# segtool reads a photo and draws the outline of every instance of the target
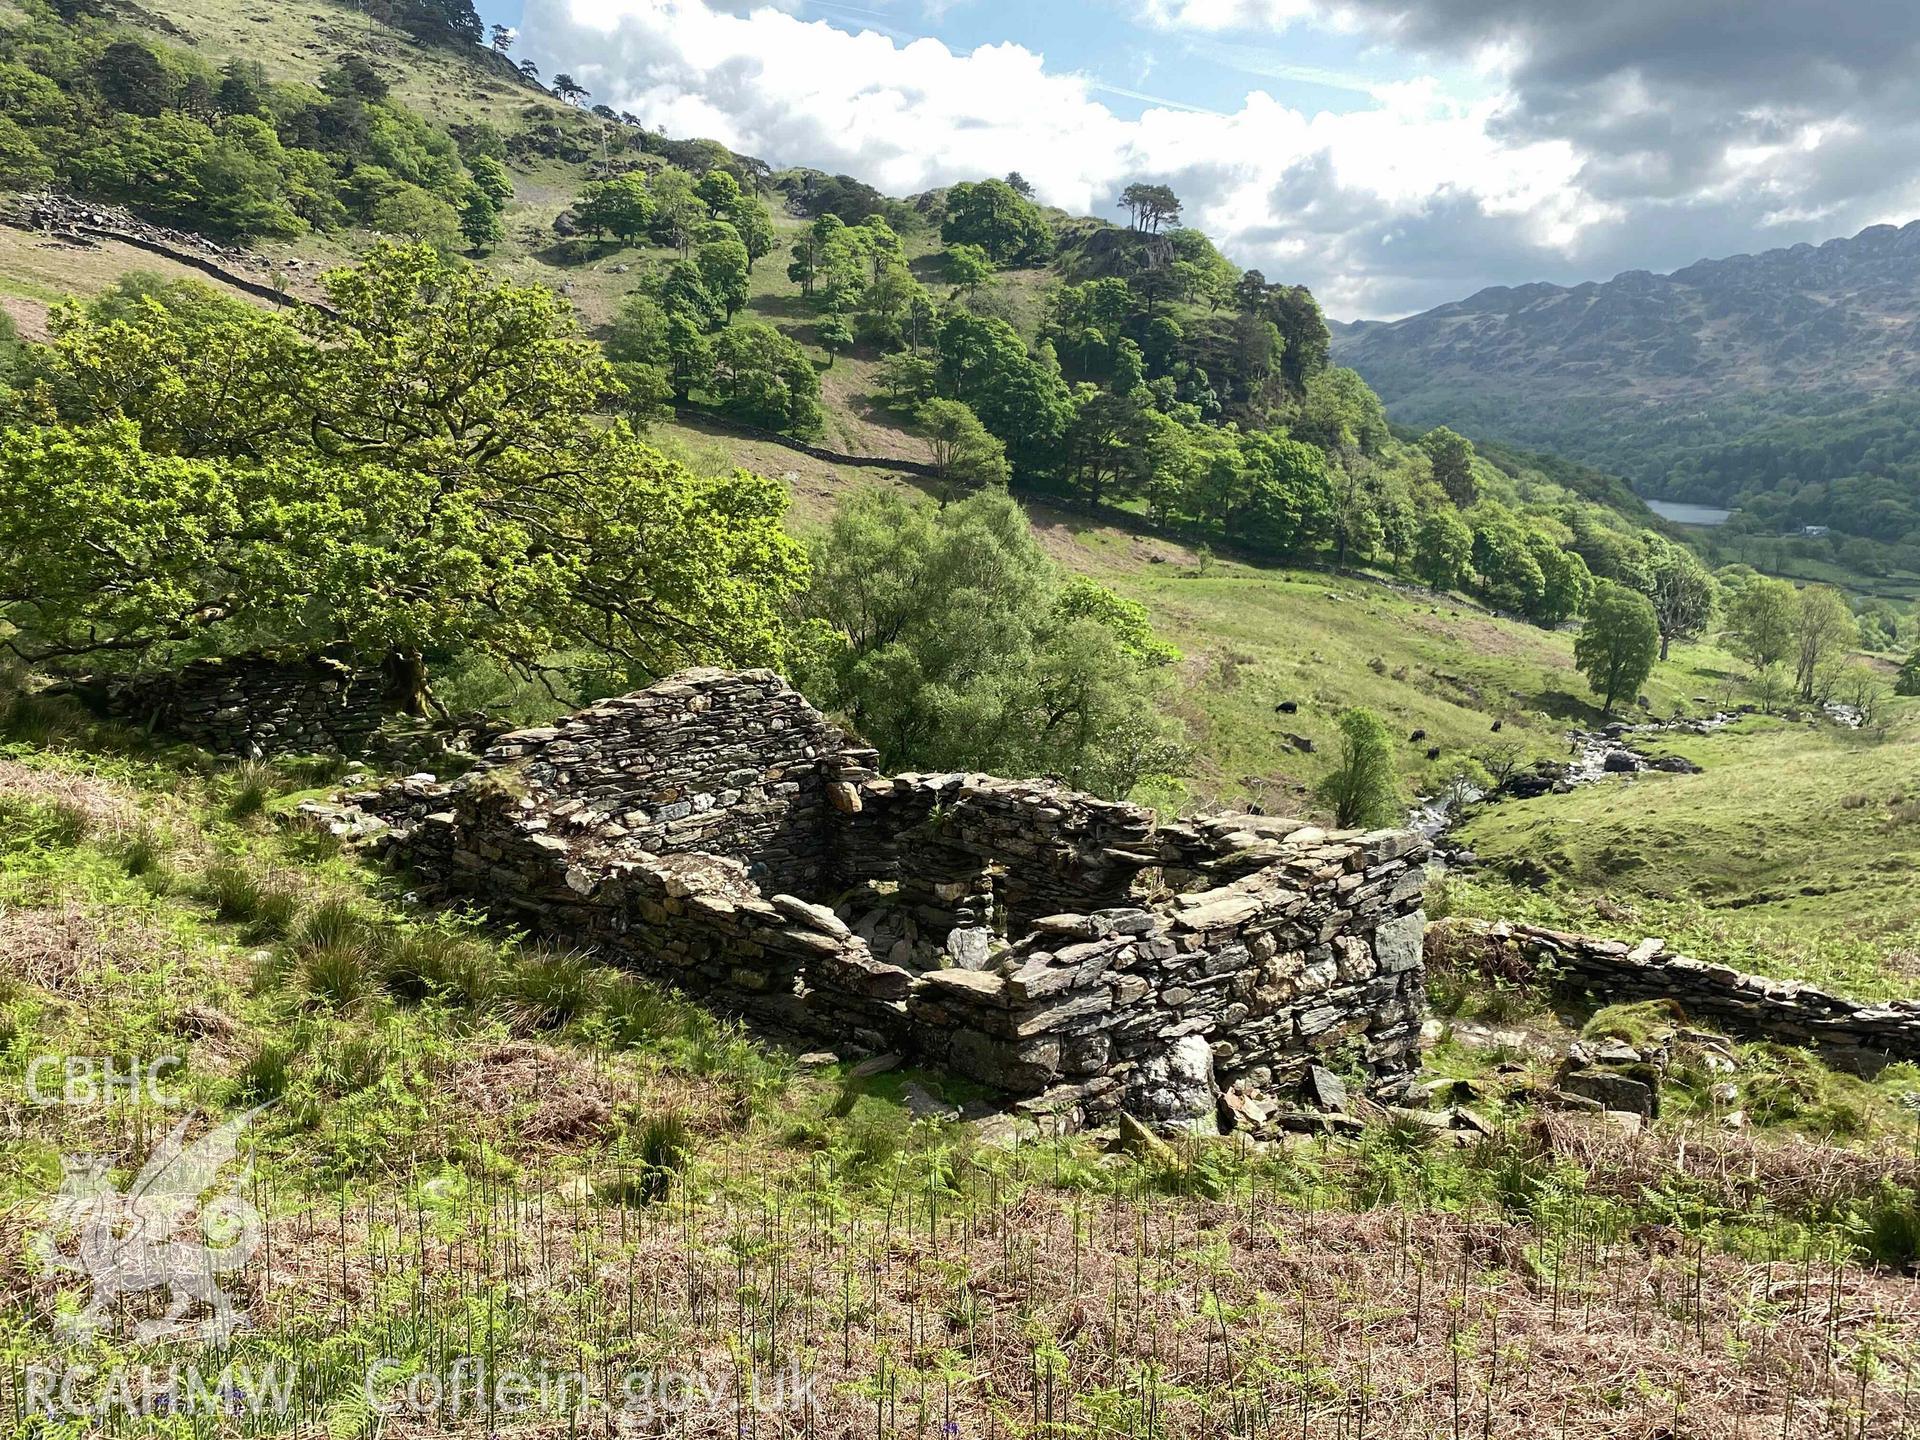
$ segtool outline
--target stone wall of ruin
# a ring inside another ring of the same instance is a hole
[[[596,704],[555,726],[506,735],[458,782],[411,780],[352,798],[386,825],[389,851],[442,892],[469,897],[568,943],[591,943],[639,970],[795,1031],[914,1054],[1084,1123],[1124,1110],[1168,1128],[1210,1124],[1223,1086],[1290,1087],[1316,1059],[1380,1081],[1402,1077],[1415,1064],[1422,1007],[1423,841],[1405,832],[1335,832],[1272,817],[1222,816],[1163,826],[1144,808],[1092,798],[1049,782],[1016,782],[969,774],[891,776],[770,672],[691,671],[637,694]]]
[[[278,754],[331,752],[359,755],[384,717],[385,699],[379,676],[322,659],[282,662],[260,657],[197,661],[177,671],[93,680],[79,687],[96,709],[111,716],[223,754],[266,756]]]
[[[1433,963],[1531,979],[1581,992],[1599,1005],[1670,1000],[1689,1020],[1740,1038],[1814,1048],[1839,1067],[1869,1075],[1896,1061],[1920,1061],[1920,999],[1864,1005],[1798,981],[1761,977],[1671,951],[1657,937],[1634,944],[1524,924],[1450,919],[1430,927],[1426,944]]]

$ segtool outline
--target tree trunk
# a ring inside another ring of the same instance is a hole
[[[389,707],[397,713],[415,717],[426,717],[430,711],[425,660],[418,650],[389,651],[382,662],[381,671]]]

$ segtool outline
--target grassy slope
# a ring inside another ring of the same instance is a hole
[[[1167,803],[1240,804],[1299,810],[1326,763],[1339,711],[1357,703],[1377,708],[1406,736],[1401,761],[1410,789],[1428,772],[1427,748],[1439,746],[1444,761],[1510,744],[1528,758],[1561,754],[1565,727],[1595,719],[1584,685],[1570,669],[1571,637],[1490,617],[1470,603],[1310,572],[1250,569],[1034,507],[1050,548],[1062,562],[1144,602],[1186,654],[1172,700],[1199,745],[1194,772]],[[1827,973],[1833,920],[1853,939],[1845,970],[1868,985],[1882,984],[1879,945],[1910,927],[1910,912],[1882,871],[1819,861],[1868,840],[1878,853],[1901,853],[1836,804],[1865,760],[1824,755],[1832,737],[1803,737],[1801,753],[1782,754],[1780,738],[1727,737],[1708,777],[1671,784],[1648,777],[1631,797],[1610,787],[1493,813],[1473,827],[1473,841],[1494,860],[1545,853],[1555,894],[1501,899],[1604,924],[1587,902],[1646,903],[1633,922],[1685,924],[1710,953]],[[512,166],[516,190],[506,241],[490,262],[506,274],[563,288],[592,329],[604,325],[641,266],[664,258],[658,249],[608,247],[587,265],[558,268],[540,258],[552,222],[586,178],[587,168],[543,161]],[[332,2],[245,7],[228,0],[186,0],[167,9],[173,43],[192,42],[205,54],[256,53],[281,77],[310,80],[365,33],[360,15]],[[385,31],[381,62],[400,99],[448,122],[490,120],[507,133],[536,118],[582,119],[557,100]],[[843,472],[778,445],[741,440],[714,427],[675,423],[661,437],[702,466],[747,465],[788,479],[800,529],[816,525],[850,484],[899,483],[875,472]],[[117,247],[51,250],[35,238],[0,230],[0,294],[28,323],[61,289],[95,293],[126,268],[167,269],[162,261]],[[918,457],[920,443],[871,402],[873,357],[843,356],[822,377],[831,412],[826,443],[866,453]],[[1721,651],[1683,646],[1647,687],[1660,714],[1723,700],[1736,667]],[[780,246],[756,267],[748,311],[811,343],[814,320],[784,276],[784,246],[803,222],[779,215]],[[1024,320],[1036,320],[1043,275],[1025,271],[996,279],[1006,301]],[[1795,823],[1779,834],[1763,818],[1782,793],[1767,780],[1776,765],[1806,798]],[[1736,857],[1751,835],[1804,858],[1765,858],[1751,871]],[[312,260],[345,258],[342,244],[309,239],[292,248]],[[930,237],[908,236],[909,255],[930,285]],[[1605,478],[1579,474],[1575,489],[1604,489]],[[1292,717],[1274,713],[1283,699],[1299,705]],[[1884,753],[1909,754],[1897,737]]]
[[[1338,714],[1354,704],[1375,708],[1406,736],[1425,729],[1427,738],[1402,746],[1402,771],[1412,782],[1427,769],[1426,750],[1438,746],[1445,761],[1510,743],[1529,759],[1561,756],[1567,727],[1599,719],[1583,680],[1571,668],[1572,636],[1493,616],[1464,598],[1312,571],[1274,570],[1199,558],[1180,547],[1053,515],[1036,506],[1035,517],[1057,559],[1148,605],[1158,626],[1185,651],[1176,704],[1202,744],[1206,760],[1192,787],[1194,798],[1211,803],[1257,799],[1281,809],[1322,771],[1335,744]],[[1647,686],[1658,713],[1692,709],[1731,669],[1731,659],[1710,646],[1681,646]],[[1314,742],[1317,754],[1306,754],[1287,739],[1289,732]],[[1291,716],[1275,713],[1288,700],[1299,707]]]
[[[1077,1141],[1000,1151],[968,1127],[914,1119],[903,1102],[940,1084],[924,1074],[857,1082],[843,1065],[797,1068],[791,1052],[592,964],[449,925],[409,906],[400,881],[274,822],[295,797],[257,798],[321,779],[148,750],[135,738],[72,732],[31,704],[37,744],[0,745],[0,1077],[21,1086],[35,1054],[180,1055],[164,1089],[193,1108],[21,1106],[0,1145],[0,1185],[16,1235],[40,1233],[67,1153],[112,1148],[132,1162],[177,1118],[273,1104],[254,1124],[248,1197],[271,1217],[266,1257],[224,1283],[253,1321],[230,1353],[104,1335],[84,1353],[94,1366],[296,1362],[306,1373],[293,1418],[306,1434],[572,1434],[562,1417],[396,1415],[383,1423],[352,1408],[372,1355],[394,1358],[380,1385],[478,1353],[502,1370],[766,1369],[795,1360],[817,1383],[813,1434],[1014,1434],[1046,1406],[1114,1430],[1115,1381],[1153,1367],[1156,1435],[1215,1436],[1229,1407],[1296,1416],[1331,1434],[1365,1393],[1382,1437],[1445,1434],[1452,1411],[1481,1412],[1491,1434],[1537,1433],[1543,1414],[1570,1440],[1656,1431],[1682,1395],[1701,1433],[1826,1436],[1857,1406],[1874,1433],[1896,1433],[1903,1366],[1915,1358],[1907,1282],[1857,1262],[1907,1253],[1906,1158],[1802,1143],[1793,1133],[1891,1104],[1911,1076],[1868,1091],[1748,1059],[1749,1108],[1780,1115],[1782,1130],[1753,1138],[1676,1120],[1630,1148],[1569,1120],[1545,1131],[1486,1102],[1492,1136],[1459,1149],[1414,1126],[1374,1125],[1359,1142],[1194,1146],[1131,1160]],[[74,1358],[49,1321],[86,1288],[11,1247],[1,1267],[15,1363],[61,1365]],[[1690,1337],[1750,1324],[1759,1306],[1769,1318],[1768,1364]],[[1462,1337],[1491,1332],[1524,1364],[1453,1363],[1446,1339],[1456,1310]],[[452,983],[422,1004],[406,977],[434,955]],[[1487,1058],[1446,1042],[1444,1071],[1492,1080]],[[739,1434],[725,1406],[675,1433]],[[1883,1365],[1857,1383],[1846,1366],[1870,1342]],[[117,1317],[150,1314],[140,1294]]]
[[[1859,993],[1911,993],[1920,988],[1920,900],[1910,880],[1920,857],[1920,828],[1907,801],[1920,793],[1920,704],[1896,700],[1884,737],[1759,717],[1708,737],[1686,737],[1652,749],[1684,754],[1706,768],[1695,777],[1650,773],[1538,800],[1489,808],[1464,828],[1462,837],[1490,862],[1518,877],[1529,891],[1551,887],[1545,897],[1488,891],[1470,903],[1500,914],[1540,907],[1595,928],[1625,934],[1661,933],[1702,955],[1778,974],[1833,981]]]
[[[93,296],[108,289],[128,272],[143,272],[171,279],[187,279],[210,284],[248,303],[261,303],[255,297],[217,282],[202,271],[111,240],[83,244],[53,239],[37,233],[0,226],[0,305],[14,320],[22,337],[32,340],[46,339],[47,318],[53,304],[66,295]]]
[[[1555,797],[1485,808],[1461,833],[1493,868],[1520,875],[1517,885],[1490,878],[1454,888],[1453,904],[1482,914],[1521,916],[1635,938],[1661,932],[1700,955],[1772,973],[1830,981],[1867,995],[1920,989],[1920,906],[1905,878],[1920,855],[1920,827],[1892,821],[1894,799],[1920,796],[1920,704],[1894,700],[1885,738],[1756,719],[1709,738],[1684,737],[1647,745],[1650,753],[1684,753],[1707,768],[1701,776],[1642,775]],[[1309,790],[1328,765],[1340,711],[1355,704],[1378,709],[1404,738],[1398,756],[1410,792],[1431,773],[1430,746],[1447,761],[1510,745],[1525,759],[1566,758],[1566,730],[1602,721],[1572,658],[1572,636],[1493,616],[1466,600],[1317,572],[1262,569],[1199,556],[1183,547],[1035,506],[1028,508],[1051,555],[1142,603],[1185,655],[1169,700],[1197,743],[1196,764],[1178,792],[1153,797],[1174,807],[1258,804],[1274,812],[1312,808]],[[876,473],[853,474],[777,447],[677,425],[666,438],[695,463],[745,463],[786,477],[795,491],[795,525],[803,534],[821,523],[848,485],[903,483]],[[1715,644],[1678,644],[1645,688],[1656,715],[1702,714],[1742,698],[1739,662]],[[1315,754],[1298,749],[1290,735],[1313,741]],[[1847,796],[1871,796],[1872,803],[1849,809]]]

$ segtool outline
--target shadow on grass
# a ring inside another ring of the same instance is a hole
[[[1577,724],[1589,728],[1598,728],[1613,719],[1627,718],[1617,714],[1611,717],[1591,701],[1562,690],[1543,690],[1529,699],[1528,704],[1555,720]]]
[[[769,320],[804,321],[809,322],[805,328],[810,334],[820,315],[811,301],[798,294],[762,293],[751,297],[746,308],[757,317]]]

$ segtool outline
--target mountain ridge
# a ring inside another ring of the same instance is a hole
[[[1920,221],[1870,226],[1851,236],[1695,262],[1665,275],[1630,269],[1607,281],[1494,287],[1401,320],[1333,325],[1333,357],[1361,373],[1401,425],[1461,425],[1475,438],[1546,450],[1625,475],[1644,494],[1748,508],[1753,524],[1771,531],[1824,523],[1901,548],[1920,527],[1920,408],[1905,397],[1920,377]]]
[[[1726,380],[1747,389],[1754,380],[1805,382],[1807,359],[1861,357],[1838,376],[1865,394],[1881,393],[1920,367],[1920,219],[1901,226],[1877,225],[1849,237],[1694,262],[1667,274],[1628,269],[1609,280],[1563,286],[1545,282],[1484,288],[1468,297],[1395,321],[1334,326],[1336,350],[1392,404],[1408,389],[1402,371],[1412,347],[1429,370],[1435,362],[1459,364],[1474,372],[1526,373],[1531,380],[1579,374],[1590,363],[1620,364],[1625,349],[1634,361],[1635,390],[1660,392],[1681,384],[1704,390]],[[1892,331],[1899,348],[1891,357],[1860,348],[1862,326]]]

